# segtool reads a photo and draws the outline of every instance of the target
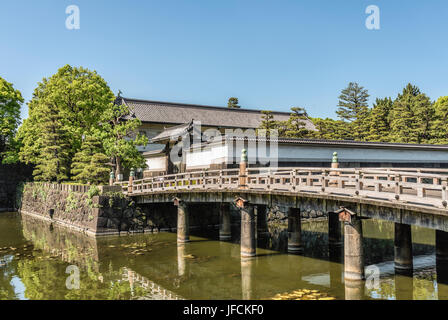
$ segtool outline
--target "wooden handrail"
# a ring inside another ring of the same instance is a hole
[[[394,201],[409,202],[446,209],[448,197],[448,174],[431,173],[425,173],[426,169],[420,169],[401,171],[394,168],[376,168],[372,169],[342,168],[333,169],[329,168],[247,168],[247,190],[274,190],[292,192],[308,192],[324,194],[346,195],[352,197],[360,197],[384,199],[384,201]],[[221,169],[219,170],[204,170],[153,177],[135,180],[130,187],[127,181],[115,183],[123,188],[124,193],[128,193],[128,187],[132,189],[132,194],[143,194],[170,190],[217,189],[238,189],[239,169]]]

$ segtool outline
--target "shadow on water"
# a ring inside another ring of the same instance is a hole
[[[229,242],[217,241],[217,229],[192,230],[191,242],[181,245],[176,244],[176,233],[144,234],[91,238],[56,225],[52,226],[45,222],[16,214],[3,214],[0,218],[0,299],[259,299],[266,299],[279,295],[291,299],[291,291],[301,298],[302,290],[312,290],[339,299],[427,299],[448,298],[446,284],[437,283],[435,272],[434,243],[434,232],[426,229],[413,229],[415,277],[396,276],[393,271],[393,224],[370,220],[364,224],[366,258],[367,264],[378,264],[382,276],[378,286],[369,288],[368,282],[360,284],[345,283],[343,277],[342,247],[328,248],[327,221],[303,223],[304,255],[291,255],[286,253],[287,234],[281,225],[271,232],[271,237],[260,238],[256,259],[241,260],[238,240],[240,231],[238,225],[232,228],[233,240]],[[66,267],[75,264],[80,270],[80,290],[69,290],[66,286],[67,275]],[[447,266],[438,266],[445,271]]]

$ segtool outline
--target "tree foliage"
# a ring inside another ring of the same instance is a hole
[[[345,140],[400,143],[417,143],[448,144],[448,97],[441,97],[434,103],[416,86],[408,84],[394,100],[390,98],[377,98],[370,110],[367,103],[369,96],[368,91],[356,83],[349,83],[348,87],[342,90],[336,112],[341,120],[316,118],[308,118],[301,114],[306,111],[302,108],[294,109],[288,121],[276,121],[264,114],[261,129],[274,126],[279,132],[279,136],[298,138],[310,138],[332,140]],[[304,125],[305,119],[311,119],[317,131],[307,131]]]
[[[50,105],[45,105],[42,110],[41,125],[42,130],[37,138],[40,142],[42,146],[36,163],[36,167],[33,173],[36,180],[45,181],[53,181],[60,182],[68,180],[69,176],[69,166],[71,159],[71,147],[69,144],[70,139],[66,128],[62,123],[62,118],[57,109]]]
[[[393,102],[391,98],[387,98],[381,99],[377,98],[375,103],[373,107],[367,120],[369,125],[369,130],[367,134],[365,139],[368,141],[379,142],[389,142],[390,126],[390,113],[393,106]]]
[[[7,163],[13,163],[18,161],[18,158],[16,150],[17,144],[15,137],[20,121],[20,113],[21,105],[24,101],[19,90],[14,89],[13,85],[0,77],[0,162]]]
[[[362,87],[358,83],[350,82],[347,88],[343,89],[339,98],[338,109],[336,112],[340,119],[348,122],[352,133],[351,139],[361,141],[365,140],[365,136],[368,131],[368,124],[367,119],[369,115],[368,102],[369,95],[367,90]]]
[[[238,98],[234,97],[230,97],[228,100],[228,108],[238,108],[238,109],[241,107],[237,104],[239,103]]]
[[[432,128],[431,130],[433,134],[432,137],[432,143],[448,144],[448,96],[444,96],[439,98],[434,104],[433,109],[434,107],[434,120],[432,124]]]
[[[110,171],[110,158],[105,154],[101,143],[96,136],[90,135],[84,138],[80,151],[79,150],[75,155],[71,166],[72,180],[82,183],[104,184],[107,182]]]
[[[300,107],[292,107],[291,110],[292,112],[289,119],[286,124],[286,131],[285,133],[286,137],[297,138],[305,138],[310,136],[310,130],[306,126],[306,121],[308,121],[307,114],[305,109]]]
[[[55,181],[65,181],[72,178],[72,172],[74,180],[96,183],[104,181],[105,171],[104,163],[109,163],[111,158],[119,157],[120,171],[122,163],[125,167],[142,165],[142,157],[136,147],[140,143],[147,143],[144,139],[138,137],[134,139],[131,132],[139,126],[139,121],[130,117],[131,112],[125,106],[121,108],[114,103],[115,97],[104,79],[95,72],[81,67],[74,67],[66,65],[50,78],[44,78],[38,85],[29,104],[29,118],[25,120],[17,135],[20,146],[19,158],[23,162],[36,165],[35,177],[40,180]],[[101,147],[101,151],[92,154],[92,158],[98,167],[87,176],[81,174],[80,159],[82,157],[83,137],[93,136]],[[75,160],[74,168],[71,164]],[[120,108],[119,115],[116,110]],[[75,155],[79,156],[72,159]]]
[[[429,98],[424,94],[415,86],[408,84],[403,90],[402,94],[399,94],[396,100],[394,101],[391,113],[391,127],[390,140],[394,142],[407,143],[427,143],[431,138],[431,121],[434,113],[433,106]]]
[[[106,154],[113,159],[116,166],[116,175],[122,173],[123,167],[128,168],[145,168],[145,160],[140,152],[138,151],[137,146],[146,145],[148,141],[147,137],[136,132],[141,125],[141,121],[131,114],[131,111],[126,104],[112,103],[103,114],[101,122],[101,130],[97,130],[96,134],[102,142]]]

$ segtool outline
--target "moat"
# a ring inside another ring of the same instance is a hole
[[[343,280],[343,264],[328,253],[327,220],[303,222],[303,229],[305,249],[303,255],[286,254],[281,235],[277,243],[259,240],[256,258],[246,261],[241,260],[238,236],[230,242],[218,241],[217,230],[192,231],[191,242],[183,245],[177,245],[175,233],[139,234],[93,238],[51,224],[15,213],[1,213],[0,218],[0,299],[278,299],[348,299],[353,297]],[[366,266],[376,265],[380,271],[380,283],[369,282],[361,289],[355,289],[356,297],[362,299],[447,299],[448,286],[437,283],[435,263],[434,230],[413,227],[414,261],[414,277],[394,275],[393,258],[393,223],[366,219],[363,224],[365,237],[363,245],[366,251]],[[79,268],[80,284],[79,289],[67,289],[66,282],[69,275],[66,271],[71,264]],[[231,234],[238,235],[238,230]]]

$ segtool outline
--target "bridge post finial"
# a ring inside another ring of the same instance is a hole
[[[247,150],[245,149],[242,150],[240,165],[239,172],[239,188],[242,189],[247,189],[247,165],[248,163]]]
[[[332,163],[336,163],[340,162],[338,160],[338,153],[336,152],[333,153]]]
[[[339,164],[338,153],[334,151],[331,165],[331,169],[337,169],[339,168]],[[329,182],[329,186],[333,187],[337,187],[338,183],[338,181],[336,180],[330,180]],[[330,171],[330,176],[339,176],[340,174],[340,172],[336,171]]]
[[[241,160],[241,162],[243,162],[247,163],[248,161],[247,151],[246,149],[242,149]]]

